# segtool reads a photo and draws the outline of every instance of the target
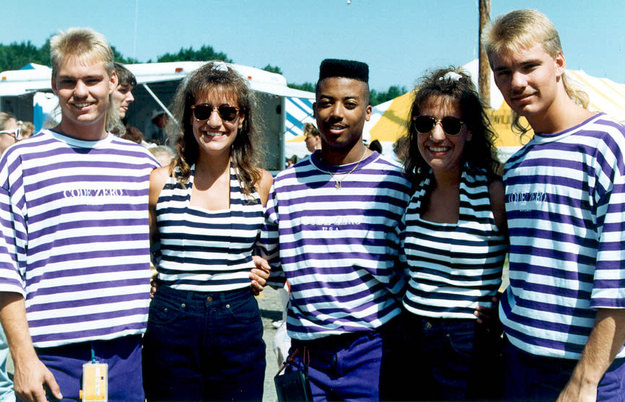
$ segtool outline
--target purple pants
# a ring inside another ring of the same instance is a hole
[[[504,396],[505,401],[555,401],[568,381],[578,361],[576,360],[542,357],[529,354],[514,346],[506,340],[504,346],[505,379]],[[597,401],[623,401],[625,397],[625,359],[617,359],[607,370],[598,387],[597,396]]]
[[[141,365],[141,335],[134,335],[106,341],[85,342],[57,347],[45,348],[40,348],[36,350],[39,358],[46,367],[51,371],[60,387],[64,400],[79,400],[79,392],[82,386],[82,368],[83,364],[91,361],[91,352],[92,348],[99,363],[108,363],[108,401],[145,401],[143,389]],[[55,400],[49,393],[48,400]]]
[[[383,343],[382,336],[376,332],[367,332],[362,334],[351,334],[332,336],[318,340],[305,342],[293,340],[290,355],[297,349],[300,351],[294,357],[296,368],[302,368],[302,357],[309,352],[310,360],[308,371],[313,399],[317,401],[335,400],[354,401],[372,401],[379,400],[380,377],[383,353]],[[296,369],[291,366],[289,371]]]

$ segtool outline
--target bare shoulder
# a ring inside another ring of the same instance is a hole
[[[159,197],[160,193],[168,179],[169,175],[169,166],[154,169],[151,173],[150,178],[150,191],[149,189],[150,204],[154,203],[155,204]]]
[[[261,179],[256,185],[257,190],[261,199],[263,205],[266,205],[271,187],[273,182],[273,178],[271,174],[267,170],[261,169]]]
[[[496,223],[499,228],[502,232],[507,233],[507,225],[505,209],[505,188],[503,182],[500,178],[498,178],[490,182],[489,187],[489,194],[491,206]]]

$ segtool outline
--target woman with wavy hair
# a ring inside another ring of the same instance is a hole
[[[409,340],[406,347],[416,368],[417,387],[411,380],[408,399],[439,400],[492,399],[494,382],[483,380],[492,373],[496,355],[487,347],[498,343],[493,319],[487,320],[487,309],[491,309],[501,283],[501,275],[507,248],[507,232],[504,207],[504,189],[501,179],[496,173],[499,167],[493,142],[494,136],[482,104],[469,76],[461,70],[448,68],[437,70],[426,76],[415,91],[408,130],[409,152],[404,165],[415,190],[405,216],[405,228],[402,239],[409,270],[409,281],[403,301]]]
[[[151,224],[153,240],[157,242],[157,290],[151,303],[144,345],[144,370],[146,395],[149,400],[262,400],[265,364],[265,348],[260,314],[249,279],[258,287],[267,278],[256,268],[252,253],[263,222],[263,210],[272,181],[271,174],[259,168],[258,125],[256,120],[254,95],[244,78],[225,63],[211,62],[192,73],[178,88],[173,104],[173,114],[178,124],[175,128],[177,156],[170,166],[155,170],[151,177],[150,194]]]

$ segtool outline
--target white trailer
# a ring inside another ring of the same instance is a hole
[[[228,64],[248,80],[251,89],[256,92],[259,103],[260,116],[262,117],[265,151],[265,166],[268,170],[277,171],[284,168],[285,160],[285,143],[290,139],[301,137],[301,127],[303,123],[312,119],[312,102],[315,93],[288,88],[285,78],[281,75],[252,67],[235,64]],[[171,116],[168,108],[175,92],[182,79],[206,62],[168,62],[166,63],[146,63],[125,65],[137,77],[137,86],[133,91],[136,100],[130,107],[127,114],[128,123],[143,131],[150,121],[154,111],[160,109]],[[31,64],[22,69],[0,72],[0,111],[13,112],[19,119],[33,121],[37,129],[41,129],[47,116],[53,113],[54,107],[57,103],[50,86],[51,72],[50,67]]]

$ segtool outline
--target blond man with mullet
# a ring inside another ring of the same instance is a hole
[[[497,85],[511,109],[518,115],[526,118],[535,134],[532,140],[507,161],[504,173],[506,210],[510,239],[510,284],[502,297],[499,311],[507,342],[505,346],[506,369],[505,400],[552,400],[567,401],[622,400],[625,393],[625,244],[625,157],[625,127],[603,114],[588,111],[578,93],[567,83],[565,71],[566,64],[557,30],[544,14],[531,10],[518,10],[497,18],[484,33],[485,46]]]
[[[148,185],[150,173],[159,164],[142,146],[119,138],[105,131],[112,109],[111,95],[118,85],[111,49],[103,35],[89,29],[72,28],[51,38],[52,87],[59,100],[63,118],[59,125],[7,150],[0,160],[0,314],[15,365],[15,392],[20,400],[43,401],[49,398],[78,400],[81,394],[100,393],[107,387],[109,400],[144,401],[141,373],[141,338],[146,326],[149,297]],[[100,384],[93,390],[81,387],[83,378]]]

